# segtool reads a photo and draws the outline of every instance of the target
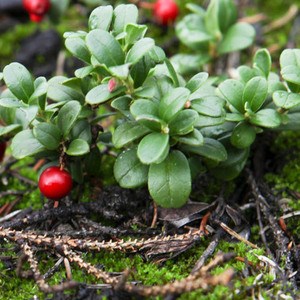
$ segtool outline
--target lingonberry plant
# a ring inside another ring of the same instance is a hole
[[[209,74],[200,70],[188,78],[184,78],[153,39],[146,36],[147,26],[137,24],[138,12],[136,6],[122,4],[114,8],[110,5],[97,7],[90,15],[88,31],[65,32],[65,44],[70,53],[84,62],[85,66],[75,71],[75,77],[56,76],[47,81],[44,77],[33,78],[29,71],[19,63],[12,63],[5,67],[1,75],[7,87],[0,96],[0,115],[4,125],[0,129],[0,136],[12,139],[11,145],[12,153],[18,160],[27,156],[43,157],[56,164],[62,160],[76,182],[81,183],[89,176],[99,174],[102,156],[109,155],[111,149],[118,153],[114,166],[114,174],[117,181],[124,188],[147,186],[153,199],[162,207],[181,207],[187,200],[191,192],[192,181],[199,172],[207,171],[225,180],[230,180],[238,176],[247,161],[251,147],[257,135],[266,130],[299,130],[300,88],[300,49],[290,49],[283,51],[280,58],[281,76],[271,71],[271,57],[266,49],[257,50],[251,66],[239,66],[238,77],[234,79],[209,78]],[[178,35],[185,42],[202,55],[212,48],[219,55],[244,48],[250,45],[254,36],[254,29],[248,24],[236,23],[236,8],[231,0],[212,0],[206,12],[198,6],[188,5],[194,11],[177,24]],[[114,123],[102,133],[101,121],[106,115],[113,115]],[[109,114],[101,114],[104,106],[108,108]]]

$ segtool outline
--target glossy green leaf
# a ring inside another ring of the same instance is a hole
[[[121,148],[142,137],[151,131],[147,128],[136,122],[132,121],[128,121],[123,123],[117,127],[113,134],[112,141],[115,147],[117,148]]]
[[[200,88],[203,84],[208,78],[208,76],[209,76],[207,72],[200,72],[193,76],[187,83],[185,87],[191,91],[191,93],[195,92],[198,88]]]
[[[237,68],[237,70],[239,74],[240,79],[245,83],[246,83],[251,79],[256,76],[259,76],[260,74],[260,73],[258,69],[251,68],[247,66],[241,66]]]
[[[63,83],[67,78],[63,76],[56,76],[51,78],[48,82],[48,91],[47,96],[54,101],[58,102],[65,101],[70,101],[75,99],[79,101],[83,101],[85,99],[84,98],[83,94],[74,89],[67,86],[63,85]]]
[[[206,29],[214,38],[219,39],[222,34],[221,35],[219,20],[218,16],[220,7],[221,0],[211,0],[208,5],[206,13],[204,17],[205,27]]]
[[[84,140],[82,139],[76,139],[71,142],[66,151],[67,155],[74,156],[80,156],[85,154],[89,152],[90,150],[89,144]]]
[[[108,32],[101,29],[96,29],[89,32],[86,37],[86,42],[87,46],[92,54],[97,60],[101,64],[107,65],[107,67],[120,65],[124,63],[125,56],[123,51],[120,45],[116,39]]]
[[[247,148],[255,141],[256,135],[256,131],[254,127],[249,124],[245,122],[240,122],[234,129],[231,136],[231,143],[236,147],[242,149]]]
[[[197,14],[190,14],[181,19],[177,24],[175,28],[176,30],[176,34],[182,43],[192,49],[197,50],[201,47],[208,48],[208,42],[214,38],[207,31],[205,27],[203,17]]]
[[[141,25],[129,23],[125,27],[126,36],[125,37],[125,41],[127,45],[131,45],[132,44],[136,41],[142,38],[143,38],[146,33],[147,29],[147,26],[145,25]]]
[[[167,128],[167,124],[161,119],[153,115],[149,115],[146,114],[142,115],[138,115],[140,116],[136,117],[136,121],[138,122],[152,131],[156,131],[159,132],[163,131],[164,128]],[[168,129],[167,130],[168,132]]]
[[[138,10],[136,6],[132,4],[120,4],[115,8],[114,13],[114,19],[113,28],[115,33],[118,34],[125,30],[125,26],[129,23],[137,24],[138,14]]]
[[[250,122],[255,125],[268,128],[273,128],[278,127],[281,123],[281,117],[279,113],[276,110],[272,109],[263,109],[259,111],[252,117],[251,116]]]
[[[225,115],[220,117],[213,117],[201,115],[199,115],[199,117],[195,125],[195,127],[200,127],[198,128],[205,127],[203,128],[210,126],[214,126],[219,125],[225,122]]]
[[[146,185],[148,178],[148,174],[149,166],[142,164],[137,156],[137,152],[136,148],[131,148],[120,153],[116,160],[114,167],[114,175],[121,187],[126,188],[135,188]]]
[[[36,154],[45,150],[45,148],[34,136],[32,132],[32,130],[28,129],[20,132],[16,134],[12,140],[11,146],[12,152],[12,154],[15,158],[20,159],[24,158],[28,156],[32,156]]]
[[[219,54],[223,54],[236,51],[241,50],[248,47],[253,43],[255,35],[255,31],[253,27],[249,24],[240,22],[235,24],[230,27],[224,36],[223,40],[220,43],[217,48],[217,50]]]
[[[49,123],[39,123],[33,127],[33,134],[36,139],[44,146],[49,150],[54,150],[58,148],[60,144],[62,135],[59,129],[56,125]]]
[[[218,141],[214,139],[208,138],[204,138],[204,144],[200,146],[194,147],[196,146],[190,146],[186,145],[181,148],[186,152],[194,153],[195,154],[208,158],[217,162],[224,161],[227,159],[227,153],[225,147]]]
[[[150,38],[143,38],[135,43],[132,48],[131,48],[127,54],[125,61],[127,63],[135,64],[136,63],[146,54],[155,46],[154,40]]]
[[[235,4],[232,0],[218,0],[219,4],[218,15],[218,19],[219,27],[221,32],[224,33],[236,22],[238,14],[237,11]]]
[[[89,29],[90,30],[97,29],[101,29],[107,31],[109,30],[113,17],[113,8],[110,4],[105,6],[100,6],[94,9],[91,13],[88,21]]]
[[[121,87],[112,92],[109,92],[108,85],[109,84],[105,83],[97,86],[92,89],[87,93],[85,101],[89,104],[91,105],[95,105],[103,103],[109,100],[122,93],[125,89],[125,87]]]
[[[204,53],[202,54],[177,54],[172,57],[171,60],[172,63],[177,72],[181,74],[189,74],[194,72],[198,72],[200,68],[210,60],[210,56],[208,54]]]
[[[75,73],[74,73],[77,78],[83,78],[89,75],[94,69],[94,67],[90,65],[88,66],[86,66],[75,70]]]
[[[81,120],[77,120],[72,128],[71,133],[72,140],[73,139],[79,139],[84,140],[89,144],[91,143],[92,139],[92,131],[91,126],[87,119],[79,119]]]
[[[290,93],[286,91],[275,91],[273,95],[273,100],[276,105],[285,109],[290,109],[296,107],[300,105],[300,94],[292,93]],[[0,102],[1,104],[1,100],[0,98]]]
[[[85,39],[83,39],[79,37],[68,37],[70,38],[66,38],[65,43],[66,48],[76,57],[83,61],[87,63],[90,63],[91,53],[90,55],[89,49],[88,49],[84,40]]]
[[[173,117],[170,121],[168,125],[170,129],[170,135],[185,135],[193,131],[194,130],[194,126],[196,122],[198,117],[198,113],[195,110],[191,109],[186,109],[181,111]]]
[[[192,101],[191,102],[191,107],[199,113],[208,116],[214,117],[218,117],[222,115],[223,113],[223,109],[225,102],[222,98],[215,96],[207,96],[200,99],[196,99]]]
[[[0,105],[1,107],[14,108],[22,107],[25,104],[22,104],[22,102],[15,98],[0,98]]]
[[[179,136],[177,140],[178,140],[179,143],[185,144],[193,146],[198,146],[203,145],[204,141],[203,135],[201,134],[199,130],[195,129],[190,133],[188,134],[183,136]]]
[[[178,88],[173,89],[164,96],[159,104],[159,114],[162,119],[167,122],[176,114],[183,108],[189,97],[190,93],[191,92],[187,89],[182,87],[178,87]]]
[[[69,133],[76,121],[79,115],[81,110],[81,106],[79,102],[74,100],[66,103],[60,110],[57,117],[57,124],[63,135],[64,136],[66,137]]]
[[[171,152],[165,160],[159,164],[151,164],[149,171],[148,178],[148,186],[150,194],[157,204],[163,207],[169,207],[175,208],[180,207],[185,204],[190,194],[191,190],[191,173],[188,161],[184,154],[177,150]]]
[[[150,100],[141,99],[134,101],[134,102],[130,107],[130,111],[132,115],[136,118],[140,117],[138,116],[147,115],[158,116],[158,104]]]
[[[287,81],[297,85],[300,85],[300,49],[286,49],[281,53],[280,58],[281,74],[283,78]]]
[[[0,126],[0,136],[4,136],[8,134],[14,133],[22,128],[23,127],[19,124],[13,124],[5,126]]]
[[[6,85],[13,95],[17,97],[19,99],[27,103],[34,91],[34,82],[32,77],[29,71],[22,64],[15,62],[6,66],[3,70],[3,74],[4,80]]]
[[[111,67],[109,68],[109,72],[110,72],[112,76],[116,77],[122,80],[124,80],[128,78],[130,70],[130,64],[127,63],[119,66]]]
[[[179,87],[179,80],[176,72],[173,65],[172,64],[168,58],[166,58],[165,61],[165,63],[169,72],[170,76],[170,77],[172,80],[175,87]]]
[[[148,165],[151,164],[157,164],[163,161],[167,156],[169,152],[169,135],[155,132],[147,135],[141,140],[138,146],[137,154],[141,162]]]
[[[268,84],[265,78],[259,76],[255,77],[254,77],[247,82],[244,89],[243,96],[243,101],[244,103],[248,102],[252,111],[255,112],[262,106],[266,99],[268,92]]]
[[[268,78],[271,68],[272,63],[270,54],[268,50],[266,49],[261,49],[257,51],[256,52],[253,61],[253,66],[262,72],[262,74],[266,77],[264,78]]]
[[[221,83],[218,88],[224,98],[236,109],[243,114],[244,110],[244,103],[243,98],[244,88],[244,84],[237,80],[232,79],[228,79]]]

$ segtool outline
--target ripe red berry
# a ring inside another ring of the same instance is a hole
[[[2,141],[1,143],[0,141],[0,162],[2,162],[5,154],[6,148],[6,142]]]
[[[68,195],[72,188],[72,178],[69,172],[65,170],[61,170],[58,166],[53,166],[44,170],[41,175],[39,179],[38,185],[41,192],[44,196],[50,199],[54,200],[58,200]]]
[[[160,24],[167,25],[172,22],[174,22],[177,17],[179,13],[179,9],[175,1],[173,0],[157,0],[154,5],[153,10],[153,14],[155,18]]]
[[[49,11],[51,4],[50,0],[23,0],[23,6],[25,9],[29,14],[31,20],[35,22],[40,22],[43,18],[45,14]]]

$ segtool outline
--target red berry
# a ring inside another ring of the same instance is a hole
[[[164,25],[166,25],[172,22],[174,22],[177,17],[179,13],[179,9],[175,1],[173,0],[157,0],[154,5],[153,10],[154,17],[155,17],[158,22]]]
[[[50,0],[23,0],[23,6],[25,9],[29,14],[31,20],[35,22],[40,22],[46,13],[49,11],[51,4]]]
[[[2,141],[1,143],[0,141],[0,162],[2,162],[5,154],[6,148],[6,142]]]
[[[40,176],[38,185],[41,192],[44,196],[50,199],[54,200],[58,200],[68,195],[72,188],[72,178],[69,172],[65,170],[61,170],[58,166],[53,166],[44,170]]]

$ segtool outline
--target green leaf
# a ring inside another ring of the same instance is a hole
[[[138,118],[140,116],[144,115],[148,115],[157,116],[158,114],[158,104],[150,100],[140,99],[139,99],[135,101],[134,102],[130,107],[130,111],[134,118]]]
[[[132,4],[120,4],[115,8],[114,13],[114,22],[113,27],[115,34],[118,34],[124,31],[126,25],[130,23],[136,24],[137,23],[138,15],[138,10],[136,6]]]
[[[202,54],[177,54],[172,57],[171,60],[172,63],[177,72],[181,74],[189,74],[194,72],[198,72],[200,68],[210,60],[210,56],[204,53]]]
[[[81,120],[77,120],[72,128],[71,133],[72,140],[73,139],[80,139],[84,140],[88,143],[90,144],[92,140],[92,133],[91,126],[87,119],[79,119]]]
[[[271,68],[272,63],[270,54],[268,50],[266,49],[261,49],[257,51],[256,52],[253,60],[253,64],[254,68],[256,68],[261,71],[265,78],[268,78]]]
[[[181,143],[193,146],[198,146],[203,145],[204,141],[204,139],[202,135],[199,130],[195,129],[190,133],[188,134],[183,136],[179,136],[177,139],[179,143]]]
[[[221,83],[218,88],[221,93],[228,102],[236,109],[243,114],[244,110],[243,94],[244,90],[244,84],[237,80],[232,79],[228,79]]]
[[[103,103],[109,100],[123,92],[125,89],[125,87],[122,87],[118,88],[112,92],[109,92],[108,85],[107,83],[96,86],[87,93],[85,101],[89,104],[91,105],[95,105]]]
[[[194,110],[190,109],[186,109],[181,111],[172,118],[168,124],[170,129],[170,135],[185,135],[193,131],[195,123],[198,117],[198,113]]]
[[[57,124],[63,135],[65,137],[68,135],[79,115],[81,110],[81,106],[79,102],[74,100],[66,103],[60,110],[57,117]]]
[[[111,102],[111,107],[119,111],[124,115],[129,117],[130,113],[129,111],[131,102],[132,102],[132,98],[126,95],[127,96],[121,96],[115,99]]]
[[[205,127],[203,128],[210,126],[214,126],[222,124],[225,122],[225,116],[217,117],[212,117],[201,115],[199,115],[199,117],[195,125],[195,127],[200,127],[198,128]]]
[[[239,74],[240,79],[245,83],[247,82],[254,77],[261,75],[258,73],[260,73],[258,69],[251,68],[247,66],[241,66],[237,68],[237,70]]]
[[[110,72],[112,76],[116,77],[122,80],[124,80],[128,78],[130,70],[129,71],[130,64],[125,64],[123,65],[112,67],[109,68],[109,72]]]
[[[149,167],[141,163],[137,156],[137,152],[136,148],[132,148],[124,151],[120,153],[116,160],[114,167],[114,175],[121,187],[126,188],[135,188],[143,186],[147,183],[148,177],[148,173]]]
[[[89,32],[86,37],[86,42],[87,46],[92,54],[97,60],[100,64],[104,64],[108,67],[120,65],[124,63],[125,56],[123,51],[120,45],[116,39],[108,32],[101,29],[96,29]]]
[[[190,91],[187,89],[182,87],[178,87],[178,88],[173,89],[164,96],[159,104],[159,112],[160,118],[167,122],[176,114],[183,108],[188,99],[190,95]]]
[[[208,76],[209,76],[207,72],[200,72],[193,76],[188,82],[185,87],[191,91],[191,93],[195,92],[198,88],[200,88],[203,84],[208,78]]]
[[[154,46],[149,52],[149,56],[154,62],[158,64],[159,63],[163,63],[165,61],[166,57],[166,55],[163,49],[157,46]]]
[[[250,46],[253,42],[255,36],[255,32],[254,28],[250,25],[246,23],[240,23],[242,22],[234,24],[230,27],[224,36],[223,40],[220,43],[217,48],[217,50],[219,54],[223,54],[236,51],[241,50]]]
[[[140,39],[143,38],[146,33],[147,29],[147,27],[146,25],[142,25],[132,24],[130,23],[125,26],[126,37],[125,35],[125,41],[126,45],[130,45],[134,43],[135,41]]]
[[[250,122],[255,125],[268,128],[273,128],[278,127],[281,123],[281,117],[279,113],[276,110],[272,109],[263,109],[259,111],[254,115],[254,116],[250,118]]]
[[[167,126],[166,122],[165,122],[159,118],[153,115],[149,115],[146,114],[136,117],[136,121],[138,122],[152,131],[155,131],[160,132],[164,130],[164,128],[167,128]]]
[[[150,38],[143,38],[135,43],[132,48],[131,48],[127,54],[125,61],[127,63],[135,64],[155,46],[154,40]]]
[[[66,154],[72,156],[80,156],[85,154],[89,152],[90,150],[89,144],[84,140],[80,139],[74,139],[70,144],[67,150],[66,149]]]
[[[165,63],[169,72],[171,78],[173,82],[175,87],[179,87],[179,82],[177,74],[172,64],[168,58],[166,58],[165,61]]]
[[[169,152],[169,135],[155,132],[147,135],[141,140],[138,146],[137,154],[142,163],[147,164],[145,165],[153,164],[157,164],[163,161],[167,156]]]
[[[248,148],[255,140],[256,136],[256,131],[254,127],[249,124],[245,122],[240,122],[234,129],[231,136],[231,144],[240,149]]]
[[[35,89],[33,93],[30,98],[30,100],[35,99],[42,96],[46,95],[48,90],[48,85],[47,81],[45,77],[38,77],[34,82],[34,89]]]
[[[163,207],[170,208],[176,208],[180,207],[185,204],[190,194],[191,190],[191,173],[188,161],[183,153],[177,150],[170,153],[166,159],[160,164],[151,164],[149,171],[148,178],[148,186],[150,194],[157,204]]]
[[[23,127],[19,124],[10,124],[12,125],[4,126],[0,126],[0,136],[4,136],[11,133],[14,133]]]
[[[205,27],[203,17],[199,15],[195,14],[190,14],[185,16],[182,20],[178,22],[175,28],[176,34],[182,43],[192,49],[196,50],[203,49],[207,49],[208,45],[208,42],[212,40],[213,38],[207,31]]]
[[[73,36],[66,38],[65,43],[66,48],[76,57],[85,62],[89,64],[90,64],[90,61],[91,55],[88,48],[87,47],[85,41],[80,37],[71,37]]]
[[[208,138],[204,138],[204,144],[200,146],[194,147],[196,146],[189,146],[185,145],[181,148],[186,152],[194,153],[218,162],[225,161],[227,158],[227,153],[225,147],[218,141],[214,139]]]
[[[191,101],[191,107],[199,113],[203,115],[214,117],[218,117],[222,115],[223,115],[224,100],[219,97],[215,96],[207,96],[200,99],[196,99]]]
[[[266,99],[268,92],[268,84],[265,78],[258,76],[251,79],[246,83],[243,94],[243,101],[244,103],[248,102],[252,111],[255,112],[262,106]]]
[[[3,71],[4,80],[8,88],[12,93],[15,96],[20,100],[25,101],[23,102],[28,103],[29,100],[34,91],[34,84],[33,79],[30,73],[24,66],[19,63],[14,62],[6,66]]]
[[[24,104],[17,99],[15,98],[0,98],[0,106],[10,108],[18,108],[23,106]]]
[[[281,54],[280,58],[281,74],[283,78],[287,81],[297,85],[300,85],[300,49],[285,49]]]
[[[79,101],[83,101],[85,99],[84,98],[83,94],[79,92],[72,88],[63,85],[63,83],[67,78],[63,76],[55,76],[57,77],[52,77],[48,82],[48,91],[47,96],[54,101],[58,102],[65,101],[70,101],[75,99]]]
[[[90,31],[96,29],[101,29],[107,31],[109,30],[113,17],[113,8],[110,4],[106,6],[100,6],[94,9],[91,13],[88,21],[89,29]]]
[[[90,65],[88,66],[86,66],[75,70],[75,73],[74,73],[77,78],[83,78],[89,75],[94,69],[94,67]]]
[[[221,32],[224,33],[228,30],[228,28],[236,22],[238,14],[237,13],[237,9],[233,1],[231,0],[219,0],[218,19],[219,27]]]
[[[242,114],[238,113],[227,113],[226,116],[226,121],[235,122],[239,122],[244,120],[245,118],[246,117]]]
[[[221,35],[222,35],[220,30],[218,14],[219,14],[220,2],[222,1],[218,0],[211,0],[207,8],[207,10],[205,16],[204,15],[205,26],[207,30],[214,38],[219,39]]]
[[[61,140],[62,135],[58,127],[55,125],[48,123],[39,123],[33,127],[33,134],[36,139],[44,146],[49,150],[55,150],[59,147]]]
[[[210,170],[215,177],[224,180],[228,181],[233,179],[237,177],[241,172],[243,170],[249,156],[249,149],[251,148],[242,149],[238,149],[226,141],[225,142],[224,146],[225,145],[228,155],[228,159],[218,164],[217,167]]]
[[[300,105],[300,95],[295,93],[291,93],[284,91],[277,91],[273,93],[273,100],[276,105],[285,109],[290,109],[296,107]],[[0,100],[0,105],[1,103],[1,98]]]
[[[32,130],[28,129],[20,132],[16,134],[12,140],[11,146],[12,152],[12,154],[15,158],[20,159],[25,158],[25,157],[34,155],[45,150],[45,148],[34,136],[32,132]]]
[[[112,141],[115,147],[117,148],[121,148],[142,137],[148,133],[149,133],[149,129],[136,122],[132,121],[128,121],[123,123],[117,127],[113,134]]]

